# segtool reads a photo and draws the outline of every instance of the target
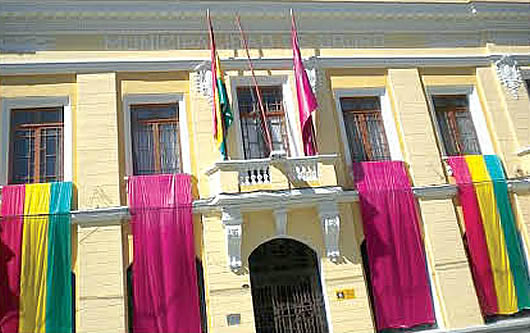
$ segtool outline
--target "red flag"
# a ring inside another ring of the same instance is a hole
[[[312,118],[311,112],[318,108],[318,102],[313,92],[306,72],[302,61],[297,34],[295,18],[291,9],[292,28],[291,32],[292,36],[293,62],[294,71],[299,112],[299,116],[301,124],[304,152],[306,156],[311,156],[316,154],[317,150]]]

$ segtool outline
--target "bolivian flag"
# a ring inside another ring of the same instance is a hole
[[[208,10],[207,16],[210,39],[211,57],[212,90],[213,104],[213,123],[214,139],[216,146],[220,151],[224,159],[227,159],[226,140],[226,132],[233,120],[233,115],[230,106],[219,58],[216,51],[214,34],[210,15]]]
[[[54,183],[6,186],[2,190],[2,216],[0,234],[2,257],[2,263],[0,287],[0,332],[35,333],[72,333],[71,243],[70,213],[72,194],[72,182],[58,182]]]
[[[459,200],[462,206],[466,235],[472,266],[472,271],[482,312],[487,315],[508,315],[530,308],[530,279],[523,246],[521,232],[516,221],[512,208],[505,175],[500,159],[494,155],[471,155],[450,157],[448,163],[453,171],[459,190]]]

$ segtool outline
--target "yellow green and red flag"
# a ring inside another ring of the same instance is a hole
[[[71,333],[73,325],[71,265],[72,267],[70,213],[72,197],[72,182],[56,182],[50,183],[3,186],[0,227],[0,256],[2,260],[9,258],[9,262],[0,268],[0,328],[0,332],[27,333]]]
[[[207,17],[210,38],[211,60],[212,89],[213,107],[213,125],[214,139],[216,146],[220,151],[224,159],[227,159],[226,138],[226,132],[233,120],[233,114],[231,110],[227,92],[219,59],[216,49],[214,34],[210,14],[208,10]]]

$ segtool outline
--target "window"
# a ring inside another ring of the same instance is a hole
[[[131,105],[131,112],[132,149],[133,165],[133,171],[134,175],[139,175],[165,173],[176,173],[181,172],[181,155],[180,148],[177,104],[151,104]]]
[[[340,98],[340,103],[343,116],[347,139],[349,144],[350,155],[353,162],[377,160],[388,160],[391,158],[381,115],[380,97],[376,96],[364,96],[362,97],[346,97]]]
[[[17,109],[11,109],[10,151],[9,182],[13,184],[36,183],[59,181],[63,179],[63,107],[55,107],[53,108]]]
[[[241,124],[244,154],[245,159],[265,158],[269,157],[269,153],[262,124],[258,101],[254,87],[237,87],[237,95]],[[267,124],[271,135],[273,150],[282,150],[289,154],[288,137],[282,91],[282,86],[268,86],[260,88],[262,96]]]
[[[475,129],[469,108],[468,95],[433,95],[432,99],[437,122],[444,149],[446,155],[451,156],[459,155],[480,154],[481,152],[478,138]]]

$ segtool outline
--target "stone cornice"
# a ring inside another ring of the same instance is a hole
[[[195,17],[204,17],[205,8],[210,8],[215,17],[224,18],[233,18],[236,11],[245,16],[263,18],[288,18],[289,8],[296,9],[297,15],[305,17],[336,18],[340,17],[357,18],[375,18],[379,19],[398,18],[404,19],[425,18],[432,19],[454,17],[474,17],[479,19],[490,18],[520,18],[529,17],[528,4],[517,2],[491,2],[471,1],[467,3],[411,2],[371,2],[363,1],[357,2],[299,1],[295,2],[263,1],[247,1],[243,4],[239,1],[47,1],[43,1],[7,0],[0,5],[0,18],[34,18],[53,19],[70,18],[118,19],[123,18],[131,19],[135,18],[150,19],[171,19]],[[262,9],[266,6],[267,10]]]
[[[148,72],[185,71],[190,72],[209,59],[154,59],[144,58],[146,59],[108,61],[104,60],[56,62],[21,62],[17,61],[11,62],[5,61],[0,64],[0,75],[49,74],[93,73],[106,71],[135,72]],[[369,68],[441,67],[465,67],[488,66],[501,58],[503,54],[481,55],[472,54],[468,55],[443,55],[421,56],[412,54],[397,56],[365,56],[361,55],[349,57],[317,57],[320,68],[326,69]],[[292,58],[285,58],[257,58],[253,60],[255,69],[292,69]],[[243,58],[227,58],[222,60],[224,70],[238,70],[247,68],[247,60]],[[530,54],[515,54],[511,55],[519,64],[526,65],[530,64]]]
[[[17,1],[7,0],[0,5],[0,24],[0,28],[8,33],[21,33],[31,31],[39,34],[48,33],[116,32],[145,33],[177,31],[196,32],[205,32],[204,14],[206,9],[210,7],[216,28],[219,32],[236,30],[233,22],[235,12],[239,12],[243,20],[253,24],[248,26],[249,31],[270,32],[289,28],[288,13],[291,7],[295,9],[299,23],[305,32],[342,31],[363,31],[365,26],[372,31],[379,26],[381,31],[393,29],[404,31],[407,25],[423,22],[421,27],[415,25],[408,28],[413,31],[420,29],[431,31],[443,26],[450,31],[477,29],[500,29],[494,25],[502,21],[502,30],[522,29],[527,28],[530,17],[530,9],[527,4],[512,2],[497,3],[487,2],[453,3],[410,3],[388,2],[321,2],[315,1],[286,3],[282,2],[253,1],[244,3],[237,1],[177,1],[173,2],[147,1]],[[18,30],[26,26],[26,31]]]

